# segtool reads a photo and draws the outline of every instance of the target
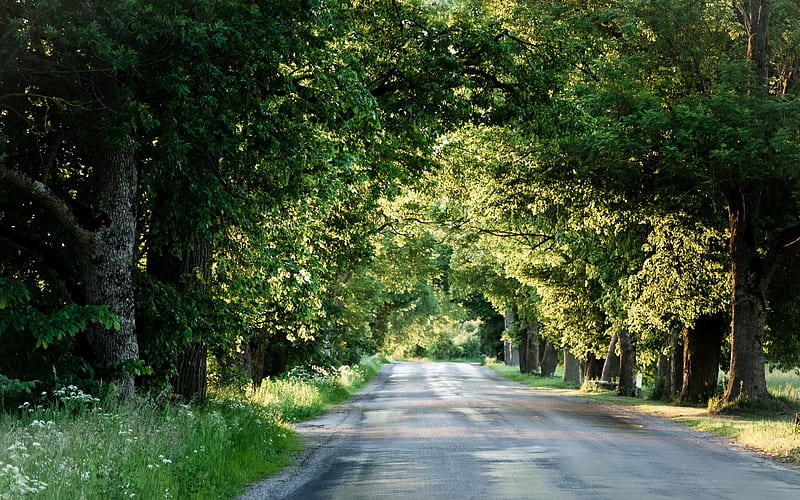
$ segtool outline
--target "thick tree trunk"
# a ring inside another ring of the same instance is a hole
[[[171,383],[173,388],[173,392],[188,400],[195,400],[204,401],[207,393],[207,345],[203,342],[197,341],[181,348],[177,361],[177,374],[172,378]]]
[[[697,319],[693,328],[686,328],[683,332],[683,378],[680,399],[681,403],[705,403],[713,396],[716,389],[718,376],[721,346],[724,333],[724,317],[722,313],[710,315],[704,315]]]
[[[610,383],[615,381],[619,376],[619,356],[617,353],[618,334],[614,334],[611,338],[601,376],[602,381]]]
[[[670,351],[669,370],[669,376],[665,390],[666,397],[671,400],[679,397],[683,382],[683,349],[676,346]]]
[[[579,385],[582,383],[581,376],[581,371],[580,360],[569,351],[564,349],[564,370],[563,379],[564,381],[572,384]]]
[[[87,339],[92,352],[93,364],[102,372],[110,368],[111,380],[117,387],[119,398],[124,401],[132,399],[134,391],[134,375],[129,371],[119,370],[126,361],[138,359],[139,353],[135,327],[135,307],[133,289],[134,250],[137,232],[136,217],[136,203],[138,191],[138,174],[135,159],[133,141],[128,138],[123,145],[100,154],[94,167],[95,172],[93,198],[98,210],[105,216],[106,223],[93,232],[91,250],[81,258],[80,266],[86,303],[105,305],[119,317],[120,328],[117,332],[95,325],[86,329]]]
[[[605,365],[605,359],[597,358],[593,353],[589,353],[586,361],[584,365],[584,369],[583,380],[600,380],[602,375],[603,366]]]
[[[619,358],[619,373],[618,394],[624,396],[638,396],[635,379],[636,365],[636,352],[634,339],[628,330],[622,330],[619,334],[618,340],[620,353]]]
[[[763,349],[763,340],[765,323],[767,276],[756,243],[756,225],[760,195],[758,188],[745,190],[738,186],[733,186],[726,191],[729,207],[730,246],[732,285],[731,355],[729,377],[729,381],[723,400],[731,403],[741,396],[758,399],[767,397]]]
[[[174,255],[176,249],[164,249],[148,252],[148,272],[164,283],[172,286],[179,290],[187,290],[192,289],[204,292],[206,288],[205,283],[210,276],[209,266],[213,247],[209,242],[196,238],[180,249],[181,258]],[[179,345],[174,358],[176,373],[170,380],[174,394],[186,400],[204,400],[207,393],[207,362],[208,352],[206,344],[198,339],[187,344]],[[163,332],[164,336],[169,336],[169,332]],[[197,275],[202,277],[199,281]]]
[[[529,320],[527,324],[523,340],[520,344],[519,350],[520,362],[520,371],[523,373],[537,373],[539,370],[539,359],[540,355],[539,350],[539,323],[535,320]]]
[[[544,341],[544,347],[540,346],[542,353],[540,361],[541,375],[544,376],[553,376],[558,363],[558,353],[553,345],[550,341]]]

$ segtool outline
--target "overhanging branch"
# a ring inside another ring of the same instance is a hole
[[[4,186],[2,190],[16,192],[34,203],[37,208],[55,220],[65,231],[78,247],[77,251],[88,250],[92,245],[93,233],[81,225],[68,203],[55,194],[44,184],[33,179],[24,173],[0,164],[0,186]]]

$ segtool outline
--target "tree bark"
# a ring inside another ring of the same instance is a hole
[[[746,58],[753,63],[753,68],[756,75],[756,85],[765,92],[768,90],[769,78],[768,37],[768,33],[770,14],[770,4],[769,0],[749,0],[749,11],[745,17],[745,24],[748,34],[748,44]]]
[[[177,369],[177,373],[171,380],[174,394],[180,395],[183,399],[203,401],[206,399],[207,391],[207,357],[208,353],[207,346],[203,341],[197,341],[182,347],[178,356],[176,365]]]
[[[581,377],[580,360],[569,351],[569,350],[564,349],[564,370],[563,379],[564,381],[572,384],[579,385],[582,383]]]
[[[128,136],[119,148],[101,148],[94,169],[93,197],[99,210],[107,219],[107,223],[93,232],[91,251],[81,257],[80,266],[86,304],[106,305],[119,317],[120,330],[110,331],[98,325],[91,325],[86,331],[88,343],[92,351],[94,365],[102,372],[110,367],[112,383],[116,384],[119,398],[124,401],[132,400],[134,390],[134,375],[128,371],[120,370],[120,363],[138,359],[139,353],[135,327],[135,309],[133,287],[134,250],[136,239],[136,203],[138,192],[138,174],[135,159],[133,142]]]
[[[265,365],[266,359],[266,334],[263,329],[259,329],[257,333],[245,341],[242,346],[242,354],[245,370],[254,388],[259,388],[263,380],[267,375]]]
[[[543,376],[552,376],[554,373],[558,363],[558,353],[553,345],[550,341],[546,341],[545,340],[543,350],[541,346],[542,354],[540,362],[541,374]]]
[[[520,366],[519,355],[518,349],[514,344],[512,340],[504,340],[504,363],[509,366],[514,366],[512,365]],[[504,321],[505,331],[508,333],[516,320],[515,314],[512,307],[507,307],[505,311],[505,316]]]
[[[212,246],[210,242],[195,237],[181,248],[152,249],[148,252],[147,271],[162,282],[182,291],[193,289],[202,292],[206,291],[206,282],[210,277],[210,264],[212,252]],[[170,378],[173,393],[187,400],[205,400],[207,392],[207,362],[208,352],[207,345],[202,340],[196,339],[188,343],[177,342],[177,350],[174,354],[175,375]],[[168,338],[171,332],[160,332]],[[202,279],[197,279],[198,274]]]
[[[655,399],[660,399],[662,400],[667,399],[668,391],[667,393],[668,382],[670,375],[670,365],[669,356],[664,354],[660,354],[657,360],[657,368],[655,389],[653,395]]]
[[[523,340],[520,344],[519,350],[520,356],[520,369],[521,373],[538,373],[540,368],[539,363],[539,323],[535,320],[528,320]]]
[[[619,356],[617,353],[617,347],[619,336],[615,333],[611,338],[601,376],[602,381],[610,383],[615,381],[619,376]]]
[[[683,378],[680,399],[681,403],[705,403],[713,396],[716,389],[719,367],[721,345],[724,334],[724,316],[720,313],[710,315],[704,315],[697,319],[693,328],[684,328],[683,333]]]
[[[520,373],[529,374],[533,371],[529,364],[529,355],[528,332],[526,328],[526,331],[522,333],[522,337],[518,345],[519,361],[519,365]]]
[[[722,401],[732,402],[743,396],[753,399],[760,399],[768,396],[766,385],[763,349],[763,342],[766,308],[766,292],[768,277],[758,250],[756,239],[756,225],[761,194],[757,187],[745,189],[738,185],[726,189],[730,231],[730,254],[732,281],[731,304],[731,355],[728,385]]]
[[[618,340],[620,349],[619,363],[619,373],[618,394],[624,396],[638,396],[635,380],[636,364],[636,352],[634,339],[628,330],[622,330],[619,334]]]
[[[583,380],[597,380],[601,379],[603,367],[605,363],[605,359],[597,358],[594,354],[590,352],[584,365],[584,369]]]
[[[669,377],[665,389],[665,394],[669,400],[679,397],[683,382],[683,349],[676,346],[670,351],[669,370]]]

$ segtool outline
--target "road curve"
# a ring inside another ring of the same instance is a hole
[[[294,464],[279,474],[248,488],[241,500],[270,499],[363,499],[386,498],[421,499],[648,499],[652,498],[741,499],[800,499],[800,472],[743,450],[732,449],[729,441],[692,430],[628,408],[531,389],[499,377],[488,369],[470,364],[448,363],[393,363],[385,367],[360,394],[317,419],[296,425],[308,446]]]

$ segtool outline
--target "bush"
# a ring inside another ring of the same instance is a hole
[[[442,336],[433,341],[428,347],[426,351],[428,356],[434,359],[439,360],[457,358],[460,354],[460,350],[456,347],[451,338]]]

